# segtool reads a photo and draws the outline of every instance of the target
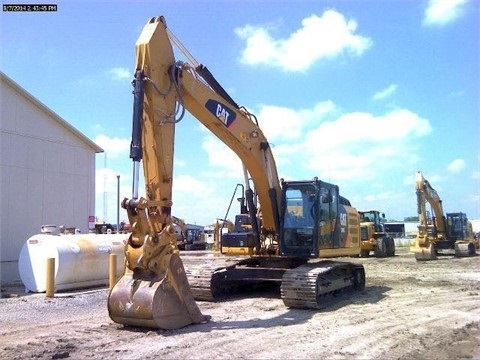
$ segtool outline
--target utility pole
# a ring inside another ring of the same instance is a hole
[[[120,222],[120,175],[117,175],[117,232],[118,234],[120,230],[119,226]]]
[[[106,172],[107,166],[107,155],[105,151],[104,160],[104,184],[103,203],[103,220],[106,224],[107,220],[107,188],[106,190],[107,182],[107,176]]]

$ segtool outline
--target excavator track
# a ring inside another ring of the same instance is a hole
[[[195,300],[204,301],[213,301],[217,300],[221,292],[222,287],[221,282],[221,274],[214,268],[209,268],[205,269],[199,268],[195,268],[186,271],[187,276],[192,294]]]
[[[475,244],[472,242],[461,241],[457,241],[454,246],[455,252],[455,257],[466,257],[475,256],[476,254]]]
[[[296,308],[319,309],[327,305],[321,301],[328,295],[334,295],[339,292],[351,288],[359,290],[363,289],[365,285],[365,274],[363,265],[333,261],[321,261],[323,262],[308,263],[286,271],[283,276],[281,286],[281,297],[284,303],[287,307]]]
[[[193,256],[189,257],[184,255],[183,261],[191,292],[195,300],[200,301],[214,301],[219,300],[222,296],[226,294],[225,282],[223,281],[228,267],[236,266],[237,264],[241,262],[241,259],[216,257],[206,259],[199,259]]]

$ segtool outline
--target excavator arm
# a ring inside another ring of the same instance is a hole
[[[180,259],[171,214],[174,140],[175,126],[177,119],[177,94],[170,79],[169,71],[173,70],[174,59],[172,47],[165,31],[155,31],[160,19],[153,18],[145,27],[136,44],[136,68],[133,82],[134,90],[134,99],[130,156],[133,161],[133,177],[132,198],[123,200],[122,207],[126,209],[132,231],[125,249],[126,272],[109,293],[108,306],[109,314],[113,321],[121,324],[155,328],[172,329],[182,327],[190,324],[208,321],[208,317],[201,313],[190,291],[183,264]],[[146,198],[139,198],[138,194],[140,171],[142,161]],[[150,43],[157,44],[159,48],[151,48]]]

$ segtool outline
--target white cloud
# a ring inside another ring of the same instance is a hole
[[[172,189],[179,198],[182,196],[186,198],[194,199],[197,197],[208,197],[212,193],[212,189],[208,187],[205,183],[199,180],[195,177],[190,175],[180,175],[175,178],[173,185],[173,189]]]
[[[423,25],[429,26],[436,25],[440,26],[445,25],[453,21],[462,15],[463,11],[463,7],[467,2],[467,0],[429,0],[427,8],[426,8],[423,21]]]
[[[94,142],[104,149],[105,153],[106,153],[108,158],[113,157],[117,157],[118,155],[122,155],[126,153],[129,149],[131,140],[129,139],[123,139],[116,137],[111,138],[103,134],[97,136],[94,140]]]
[[[263,132],[270,142],[275,140],[273,139],[288,139],[293,140],[299,138],[301,134],[302,120],[299,113],[292,109],[273,105],[262,105],[257,117]]]
[[[202,144],[202,148],[207,152],[209,165],[213,167],[214,170],[205,175],[209,177],[219,178],[232,177],[237,178],[243,174],[242,165],[240,160],[236,154],[222,142],[212,135],[206,135]]]
[[[218,179],[212,178],[212,179],[188,175],[180,175],[174,178],[172,196],[173,202],[172,211],[174,215],[182,218],[188,223],[193,223],[200,220],[199,225],[203,225],[212,224],[216,217],[224,217],[228,204],[226,199],[230,198],[233,187],[233,182],[227,182],[228,186],[232,185],[232,187],[225,188],[225,183],[221,183]],[[238,208],[232,208],[229,217],[233,218],[238,211]]]
[[[347,19],[340,13],[334,10],[326,10],[322,16],[313,15],[302,20],[302,27],[293,33],[287,38],[275,39],[270,33],[271,28],[248,25],[234,30],[237,36],[246,42],[246,47],[242,53],[241,62],[250,65],[264,65],[278,67],[285,71],[300,72],[308,70],[316,61],[326,58],[334,58],[345,54],[355,56],[361,56],[373,43],[370,38],[355,34],[357,27],[356,21]]]
[[[431,174],[426,177],[430,184],[434,189],[439,190],[442,188],[440,186],[439,188],[438,184],[443,183],[447,181],[447,178],[444,176],[437,174]],[[436,183],[437,185],[435,185]]]
[[[257,117],[263,132],[270,142],[274,142],[278,140],[294,140],[300,138],[305,128],[314,123],[318,123],[325,118],[325,116],[335,111],[336,107],[332,101],[317,102],[312,109],[304,109],[298,110],[271,105],[261,105]]]
[[[132,73],[129,69],[120,67],[117,67],[107,70],[107,74],[111,79],[116,80],[123,80],[132,78]]]
[[[474,171],[472,174],[471,178],[475,180],[480,180],[480,171]]]
[[[457,173],[463,170],[466,166],[466,162],[462,159],[456,159],[449,164],[447,168],[449,172],[453,173]]]
[[[379,200],[387,200],[391,198],[394,196],[394,192],[392,191],[385,191],[383,192],[366,195],[364,199],[368,202],[375,202]]]
[[[391,96],[396,92],[398,86],[395,84],[391,84],[386,88],[374,94],[373,99],[374,100],[381,100]]]
[[[465,91],[461,90],[457,91],[454,91],[450,92],[449,96],[455,98],[461,97],[465,96]]]
[[[428,135],[432,130],[429,121],[406,109],[401,109],[379,116],[360,112],[345,114],[333,121],[323,122],[315,129],[307,134],[303,149],[304,153],[308,153],[308,164],[309,168],[321,173],[322,177],[332,177],[338,180],[342,179],[359,180],[374,179],[377,172],[385,172],[395,167],[412,166],[416,161],[415,148],[413,140]]]
[[[187,166],[187,162],[184,160],[177,157],[178,158],[174,158],[174,161],[175,167],[184,168]]]
[[[309,134],[309,137],[321,139],[321,143],[323,147],[333,148],[344,146],[356,141],[379,142],[377,143],[387,144],[392,141],[401,140],[408,136],[420,137],[431,132],[432,128],[427,120],[422,118],[418,115],[406,109],[398,109],[381,116],[376,116],[372,114],[363,112],[354,112],[342,115],[335,120],[321,123],[320,126]],[[385,152],[389,149],[385,147]]]
[[[405,185],[409,186],[413,184],[415,184],[415,173],[414,175],[413,173],[403,177],[402,184]]]

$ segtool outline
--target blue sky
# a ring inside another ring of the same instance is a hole
[[[58,1],[58,11],[50,13],[1,13],[1,70],[51,109],[106,150],[97,157],[96,198],[96,216],[101,220],[117,222],[117,174],[121,181],[120,198],[131,196],[132,165],[129,154],[133,97],[131,83],[134,67],[134,45],[145,23],[153,16],[164,15],[169,28],[198,61],[207,66],[235,100],[255,114],[272,147],[280,176],[288,180],[318,178],[339,185],[341,193],[359,210],[380,209],[391,220],[416,215],[415,174],[419,169],[442,197],[445,212],[463,211],[472,219],[480,219],[480,92],[480,2],[471,0],[387,1]],[[191,223],[206,225],[225,215],[235,185],[243,181],[240,160],[189,114],[177,126],[173,194],[173,214]],[[228,216],[231,220],[238,209],[235,205]],[[121,208],[121,221],[127,216]],[[176,60],[185,60],[179,53]]]

